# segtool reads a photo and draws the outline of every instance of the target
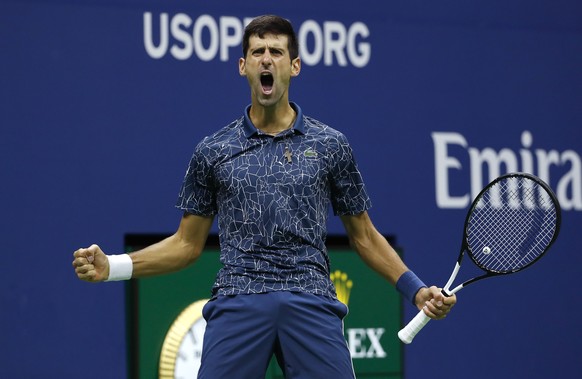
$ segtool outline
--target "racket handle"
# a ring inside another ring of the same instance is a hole
[[[421,309],[420,312],[402,329],[398,332],[398,336],[401,341],[406,344],[410,344],[419,331],[427,324],[430,319]]]

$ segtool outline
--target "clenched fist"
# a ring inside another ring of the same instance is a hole
[[[79,279],[89,282],[100,282],[106,280],[109,275],[109,262],[105,254],[98,245],[94,244],[89,247],[76,250],[73,255],[74,257],[72,264]]]

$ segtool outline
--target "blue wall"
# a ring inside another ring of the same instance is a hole
[[[95,242],[111,253],[122,251],[124,233],[173,233],[181,216],[173,207],[191,151],[199,139],[239,116],[250,99],[245,79],[238,77],[236,34],[245,17],[274,12],[291,19],[306,39],[303,73],[292,83],[291,96],[307,113],[343,131],[351,140],[374,203],[371,215],[380,232],[397,235],[408,264],[427,282],[444,285],[457,253],[472,180],[486,181],[498,169],[528,170],[545,178],[558,193],[564,208],[562,234],[551,252],[539,264],[515,276],[488,281],[460,293],[458,305],[446,321],[432,324],[406,350],[407,378],[424,378],[432,371],[451,378],[571,378],[582,370],[582,331],[577,322],[582,307],[577,300],[582,261],[579,250],[582,221],[582,72],[582,3],[574,0],[544,1],[324,1],[300,0],[273,5],[272,1],[87,0],[19,1],[0,0],[0,196],[2,206],[0,282],[0,378],[124,378],[126,370],[124,295],[122,282],[94,285],[78,282],[71,267],[72,251]],[[181,29],[169,33],[167,50],[160,31],[164,16]],[[509,157],[508,164],[480,164],[476,156]],[[151,15],[152,39],[147,36],[144,15]],[[331,233],[343,232],[335,219],[329,225]],[[416,312],[408,305],[406,319]]]

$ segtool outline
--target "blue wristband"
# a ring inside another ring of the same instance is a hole
[[[421,288],[426,287],[425,283],[421,280],[411,271],[408,271],[401,275],[396,284],[396,289],[409,301],[415,306],[415,297],[417,293]]]

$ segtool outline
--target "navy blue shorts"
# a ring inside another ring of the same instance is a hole
[[[317,379],[321,378],[350,379],[355,378],[351,358],[343,333],[343,319],[347,313],[347,307],[340,301],[312,294],[279,291],[259,294],[220,296],[208,302],[203,309],[203,315],[207,322],[203,346],[201,367],[198,375],[198,379],[263,379],[271,358],[274,354],[287,379]]]

